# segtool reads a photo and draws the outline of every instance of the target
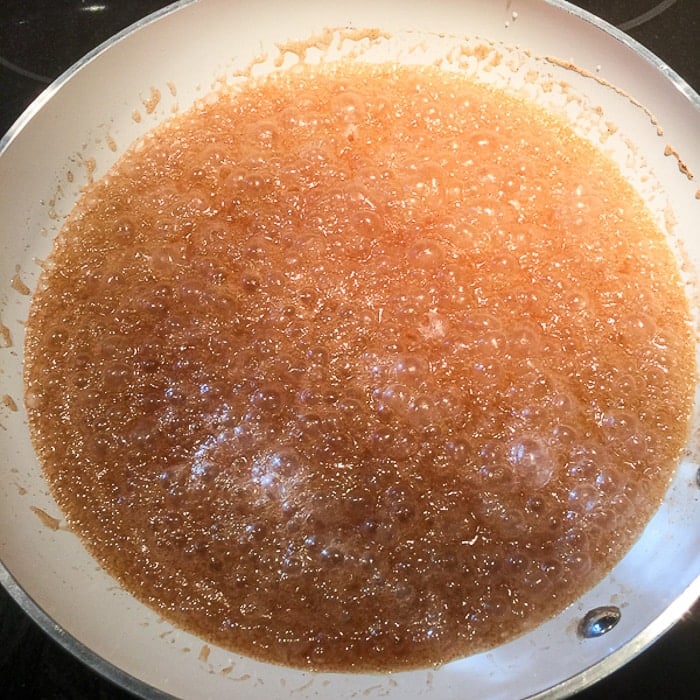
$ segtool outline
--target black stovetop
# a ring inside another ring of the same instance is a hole
[[[168,4],[167,0],[2,0],[0,8],[0,135],[4,134],[18,116],[50,82],[89,50],[121,29],[147,14]],[[133,697],[100,677],[57,645],[34,624],[4,590],[0,587],[0,699],[79,700],[86,698],[129,700]],[[700,602],[670,631],[645,652],[611,676],[579,694],[577,700],[665,699],[694,700],[700,697]],[[575,4],[592,12],[623,29],[670,65],[696,90],[700,92],[700,0],[575,0]]]

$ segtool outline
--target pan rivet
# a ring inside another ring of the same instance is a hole
[[[591,610],[583,617],[578,626],[578,634],[584,638],[596,638],[602,636],[616,626],[620,619],[621,615],[620,609],[616,606],[601,606]]]

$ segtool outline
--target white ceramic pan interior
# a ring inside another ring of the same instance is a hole
[[[689,172],[700,174],[700,99],[681,79],[632,40],[565,2],[538,0],[418,0],[407,4],[388,0],[331,0],[292,3],[270,0],[203,0],[177,3],[109,41],[56,81],[23,115],[0,144],[0,510],[0,580],[30,615],[78,656],[123,687],[150,698],[167,694],[184,698],[317,698],[388,697],[471,698],[560,697],[586,686],[631,658],[677,620],[700,594],[700,508],[697,476],[700,435],[697,414],[688,450],[662,506],[634,548],[604,581],[548,623],[509,644],[436,669],[381,675],[308,673],[264,664],[221,650],[171,626],[118,587],[85,551],[77,537],[65,529],[61,513],[48,492],[30,442],[22,400],[22,344],[30,297],[26,292],[36,284],[39,266],[89,173],[100,176],[136,137],[208,92],[219,75],[229,75],[277,43],[306,38],[328,27],[377,27],[398,34],[406,30],[480,37],[559,60],[537,60],[541,69],[570,84],[636,145],[625,157],[627,170],[648,173],[641,180],[654,183],[647,196],[660,217],[680,239],[688,274],[700,268],[699,185]],[[621,611],[620,623],[603,636],[584,640],[577,631],[582,617],[593,608],[613,605]]]

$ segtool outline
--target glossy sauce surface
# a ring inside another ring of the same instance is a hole
[[[438,69],[340,65],[298,68],[206,102],[145,138],[107,177],[91,186],[59,237],[34,300],[26,342],[26,400],[35,444],[57,499],[92,552],[128,589],[178,624],[230,649],[280,663],[334,670],[396,669],[437,664],[502,642],[550,617],[602,577],[632,543],[661,500],[685,441],[694,375],[694,348],[675,258],[638,197],[601,153],[533,106]]]

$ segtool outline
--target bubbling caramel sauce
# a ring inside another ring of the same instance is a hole
[[[639,197],[604,156],[554,117],[503,93],[439,69],[342,63],[288,70],[218,96],[158,128],[129,151],[106,177],[90,186],[60,235],[33,302],[26,344],[26,401],[35,445],[58,502],[90,550],[134,595],[208,641],[275,663],[329,670],[387,670],[434,665],[502,643],[550,618],[606,574],[632,544],[663,497],[686,437],[695,367],[688,307],[673,254]]]

